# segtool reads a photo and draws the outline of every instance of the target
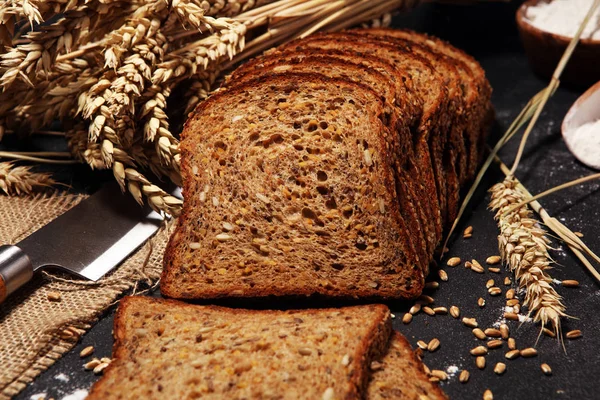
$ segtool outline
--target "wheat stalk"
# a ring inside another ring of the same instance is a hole
[[[529,204],[537,214],[541,217],[544,224],[566,243],[573,252],[580,260],[597,281],[600,282],[600,274],[586,258],[585,254],[592,258],[598,263],[600,263],[600,258],[571,230],[547,212],[538,201],[532,198],[540,196],[532,196],[530,192],[514,177],[517,189],[527,197],[520,202],[520,204]],[[510,173],[509,168],[497,157],[494,158],[498,162],[502,172],[508,177]]]
[[[377,26],[390,22],[388,12],[400,7],[413,7],[419,0],[284,0],[272,1],[234,0],[142,0],[123,2],[116,0],[0,0],[6,7],[0,8],[0,40],[7,46],[0,55],[0,137],[6,132],[42,129],[58,119],[67,127],[65,136],[75,161],[86,163],[95,169],[110,169],[123,189],[129,190],[139,203],[146,197],[153,209],[174,215],[178,214],[182,203],[152,183],[143,173],[150,171],[159,177],[167,177],[176,184],[181,184],[179,144],[169,125],[168,110],[171,93],[180,85],[188,85],[184,101],[188,112],[207,96],[223,69],[268,47],[319,29],[332,30],[369,21]],[[55,14],[61,14],[60,18],[49,21]],[[252,41],[246,46],[246,37],[253,37]]]
[[[559,86],[562,73],[573,53],[583,31],[597,7],[600,6],[600,0],[595,0],[564,53],[553,73],[552,78],[548,85],[534,96],[529,101],[496,145],[488,157],[479,171],[477,176],[470,188],[462,203],[456,218],[451,228],[446,236],[442,249],[445,249],[450,238],[455,230],[480,182],[498,152],[520,129],[524,125],[529,121],[529,124],[526,129],[521,140],[510,175],[514,175],[523,153],[526,142],[546,103]]]
[[[528,313],[533,316],[534,322],[540,322],[542,327],[550,326],[560,336],[560,319],[566,316],[565,307],[560,296],[552,286],[552,279],[548,273],[552,260],[548,252],[549,242],[545,231],[540,225],[538,220],[533,217],[533,211],[526,205],[510,211],[511,207],[521,202],[526,196],[517,187],[517,181],[509,176],[502,182],[495,185],[490,189],[491,195],[490,208],[496,212],[495,218],[500,229],[500,234],[498,238],[500,253],[504,263],[508,265],[518,281],[520,287],[525,289],[525,296],[523,304],[528,307]]]
[[[33,172],[29,167],[23,166],[17,166],[12,162],[0,162],[0,189],[5,193],[9,195],[17,195],[30,194],[50,188],[57,183],[52,179],[50,174]]]

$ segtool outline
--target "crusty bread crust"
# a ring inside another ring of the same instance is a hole
[[[409,343],[403,335],[395,330],[391,336],[386,354],[378,361],[382,364],[380,369],[372,373],[367,392],[367,400],[381,400],[385,399],[408,400],[418,399],[421,394],[431,400],[448,400],[448,396],[444,393],[438,385],[430,381],[424,370],[422,361],[416,356]]]
[[[114,333],[113,360],[104,372],[103,377],[94,384],[87,399],[94,400],[135,398],[127,388],[131,385],[144,388],[149,392],[149,398],[163,399],[164,395],[152,391],[152,382],[136,381],[137,376],[128,376],[127,365],[135,364],[139,358],[144,358],[144,351],[150,343],[145,343],[140,352],[133,350],[132,341],[137,340],[132,332],[127,329],[127,324],[140,317],[140,313],[155,307],[170,313],[177,313],[184,310],[193,314],[197,312],[198,318],[213,314],[218,314],[233,322],[242,317],[266,317],[275,320],[288,317],[300,317],[308,319],[313,315],[330,315],[332,319],[342,310],[348,314],[369,315],[365,322],[365,330],[356,334],[364,334],[349,358],[347,369],[351,372],[341,394],[344,399],[360,399],[365,392],[369,379],[369,366],[372,361],[379,358],[385,353],[392,330],[390,313],[387,307],[379,304],[348,307],[341,309],[328,308],[320,309],[278,311],[274,310],[257,310],[235,309],[216,306],[203,306],[193,305],[173,300],[160,299],[138,296],[130,296],[122,299],[114,319]],[[182,374],[188,369],[194,370],[193,366],[183,364],[180,368]],[[297,365],[289,365],[291,376],[296,371]],[[336,351],[342,354],[350,349],[341,348]],[[279,398],[289,398],[284,391]],[[314,382],[302,382],[301,385],[310,385]],[[164,386],[171,384],[170,382],[163,382]],[[343,318],[339,325],[345,324]],[[162,360],[151,360],[160,363]],[[153,366],[143,368],[158,368]]]
[[[459,193],[460,185],[459,180],[460,170],[457,166],[467,164],[467,158],[462,159],[458,158],[466,153],[463,133],[466,123],[463,113],[465,98],[461,89],[462,85],[460,78],[458,62],[450,57],[416,41],[412,41],[400,35],[400,33],[392,34],[393,30],[381,30],[359,29],[348,31],[346,34],[372,37],[402,47],[407,47],[412,52],[428,59],[436,70],[444,77],[444,83],[448,89],[449,100],[448,105],[448,112],[450,120],[449,125],[437,138],[432,137],[429,143],[431,153],[434,157],[434,162],[437,167],[433,170],[438,174],[442,172],[443,176],[436,176],[436,180],[442,179],[446,181],[446,213],[442,217],[446,225],[451,224],[456,217],[459,205]]]

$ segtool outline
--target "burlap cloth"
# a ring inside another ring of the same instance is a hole
[[[143,286],[147,288],[158,281],[162,265],[162,256],[169,234],[170,224],[160,230],[153,238],[109,275],[97,282],[72,281],[68,275],[56,276],[42,273],[35,276],[34,280],[11,296],[0,307],[0,399],[8,399],[20,392],[30,382],[76,344],[81,334],[109,307],[125,292]],[[0,195],[0,244],[17,242],[80,202],[86,196],[78,195],[53,194],[34,198],[19,198]],[[50,291],[60,292],[62,300],[58,302],[51,301],[46,297]]]

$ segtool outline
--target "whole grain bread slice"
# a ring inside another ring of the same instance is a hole
[[[240,85],[261,75],[287,72],[314,73],[333,78],[341,78],[353,82],[358,82],[368,86],[381,95],[386,112],[386,119],[389,129],[398,133],[397,139],[395,156],[397,187],[401,213],[411,233],[410,237],[416,250],[422,270],[427,275],[431,255],[427,253],[425,233],[421,226],[420,215],[428,215],[429,210],[416,210],[423,205],[418,195],[418,177],[411,175],[408,167],[409,161],[413,156],[411,127],[413,128],[420,113],[421,102],[409,97],[405,80],[398,84],[397,70],[388,64],[381,63],[377,64],[377,59],[369,60],[369,64],[356,62],[356,55],[347,53],[315,54],[308,54],[301,52],[290,51],[270,54],[259,58],[251,68],[243,67],[234,72],[228,83],[229,88]]]
[[[391,331],[390,312],[384,305],[371,305],[329,309],[278,311],[261,311],[192,305],[175,301],[136,296],[123,298],[115,318],[113,360],[101,379],[92,387],[88,399],[185,399],[189,398],[228,399],[362,399],[369,378],[368,365],[385,351]]]
[[[471,56],[447,42],[433,36],[409,30],[402,30],[382,28],[368,30],[375,34],[388,35],[403,38],[425,46],[454,59],[456,67],[460,74],[464,89],[465,101],[465,107],[464,114],[467,120],[465,136],[468,140],[468,158],[467,169],[462,176],[461,185],[473,178],[476,172],[483,153],[483,147],[490,123],[489,118],[494,115],[491,100],[492,89],[480,64]]]
[[[160,289],[165,296],[179,298],[254,297],[274,295],[303,295],[320,294],[331,296],[413,298],[419,295],[424,285],[424,276],[418,265],[396,197],[390,134],[384,122],[385,110],[379,96],[367,87],[338,79],[328,79],[318,75],[289,73],[263,77],[217,93],[198,107],[184,128],[181,145],[184,201],[181,217],[167,247]]]
[[[415,354],[407,340],[398,332],[394,331],[390,340],[388,350],[382,358],[372,364],[372,371],[366,396],[367,400],[382,400],[386,399],[405,400],[448,400],[447,395],[440,389],[438,385],[430,381],[424,370],[423,364]]]
[[[392,29],[359,29],[345,32],[349,35],[366,35],[404,48],[408,48],[414,53],[429,60],[434,68],[444,79],[443,84],[447,87],[449,100],[448,105],[448,112],[451,119],[446,132],[441,132],[436,140],[429,142],[434,161],[439,166],[433,171],[443,171],[443,176],[435,178],[446,180],[446,213],[443,217],[449,225],[455,218],[459,207],[460,171],[459,165],[465,165],[467,161],[466,156],[466,143],[463,135],[466,124],[466,119],[463,113],[465,106],[465,97],[463,93],[463,84],[456,60],[428,46],[423,46],[419,43],[405,38]]]
[[[421,186],[422,200],[432,210],[430,214],[423,216],[422,225],[428,226],[428,252],[432,255],[442,235],[442,218],[446,212],[446,181],[435,177],[443,175],[442,164],[436,162],[430,151],[430,142],[435,144],[439,140],[440,132],[444,132],[449,123],[448,103],[449,99],[447,89],[443,84],[443,80],[428,60],[413,53],[408,48],[402,49],[398,46],[367,37],[349,37],[346,33],[340,32],[317,34],[295,41],[283,46],[282,50],[292,49],[310,51],[339,50],[351,50],[359,54],[365,54],[387,60],[395,65],[410,76],[417,96],[423,99],[424,106],[417,134],[413,139],[415,155],[412,165],[413,176],[421,176]]]

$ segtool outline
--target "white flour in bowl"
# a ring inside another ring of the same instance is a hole
[[[568,146],[572,153],[583,163],[593,168],[600,170],[600,120],[586,123],[578,127],[572,132],[564,136]]]
[[[577,31],[581,23],[595,0],[553,0],[547,3],[543,1],[534,6],[528,7],[526,13],[526,18],[530,24],[541,30],[569,37],[573,37]],[[600,40],[600,6],[593,14],[581,36],[582,38]]]

